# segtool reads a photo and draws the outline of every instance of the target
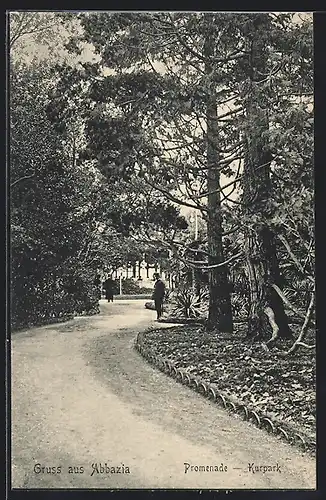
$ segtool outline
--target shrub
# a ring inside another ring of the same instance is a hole
[[[139,286],[133,279],[129,278],[122,280],[122,293],[128,295],[150,294],[153,290],[152,288],[140,287]],[[119,282],[120,281],[116,280],[114,294],[119,294]]]
[[[185,286],[179,286],[178,289],[171,293],[170,302],[170,306],[169,310],[170,314],[178,317],[191,318],[203,318],[207,316],[208,312],[208,291],[205,289],[200,290],[198,294],[195,293],[192,288]]]
[[[241,269],[237,275],[233,277],[232,284],[232,289],[231,300],[233,316],[239,319],[245,319],[248,317],[249,311],[250,296],[247,278]]]
[[[15,330],[22,327],[42,324],[51,321],[55,318],[61,318],[87,314],[95,314],[99,312],[98,303],[98,291],[94,282],[94,271],[91,269],[76,270],[72,266],[69,271],[61,269],[61,273],[55,276],[50,272],[48,274],[42,273],[37,274],[35,268],[30,276],[25,275],[24,267],[19,274],[15,268],[12,272],[11,279],[11,328]]]

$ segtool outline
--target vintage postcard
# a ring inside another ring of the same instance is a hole
[[[73,489],[316,490],[315,286],[314,157],[314,85],[313,14],[304,12],[114,11],[31,11],[7,11],[9,163],[10,219],[10,410],[11,420],[9,489]]]

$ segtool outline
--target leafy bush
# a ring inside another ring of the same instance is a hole
[[[231,294],[231,300],[233,316],[238,319],[245,319],[248,317],[249,307],[249,303],[244,296],[239,293],[235,292]]]
[[[152,294],[153,290],[152,288],[142,287],[140,287],[138,293],[141,294]]]
[[[249,307],[250,295],[248,281],[243,268],[239,267],[233,274],[231,281],[232,281],[232,289],[231,300],[233,316],[238,319],[247,319],[249,312]]]
[[[133,279],[129,278],[122,280],[122,293],[127,295],[131,295],[148,294],[153,292],[152,288],[140,287],[139,286]],[[119,284],[117,280],[117,290],[113,293],[119,293]]]
[[[94,281],[94,270],[86,268],[78,273],[71,268],[69,273],[62,269],[59,276],[54,277],[52,273],[45,274],[41,268],[37,273],[37,267],[33,268],[33,272],[30,276],[26,277],[24,273],[24,267],[19,275],[18,269],[12,265],[11,286],[11,327],[13,330],[27,326],[42,324],[55,318],[68,318],[75,315],[89,315],[99,313],[98,302],[98,291]]]

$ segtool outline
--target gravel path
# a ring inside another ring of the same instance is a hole
[[[13,334],[11,345],[12,349],[12,488],[184,488],[207,489],[315,489],[316,464],[314,460],[250,424],[228,414],[223,410],[150,366],[133,348],[137,332],[154,324],[155,312],[144,309],[144,300],[127,301],[101,302],[101,315],[77,318],[66,323],[36,328]]]

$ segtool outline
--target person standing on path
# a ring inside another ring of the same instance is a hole
[[[156,272],[154,275],[155,282],[154,289],[152,296],[153,301],[154,299],[155,305],[155,309],[157,313],[157,319],[160,319],[162,315],[163,311],[163,302],[165,294],[165,286],[164,282],[160,279],[160,275]]]

